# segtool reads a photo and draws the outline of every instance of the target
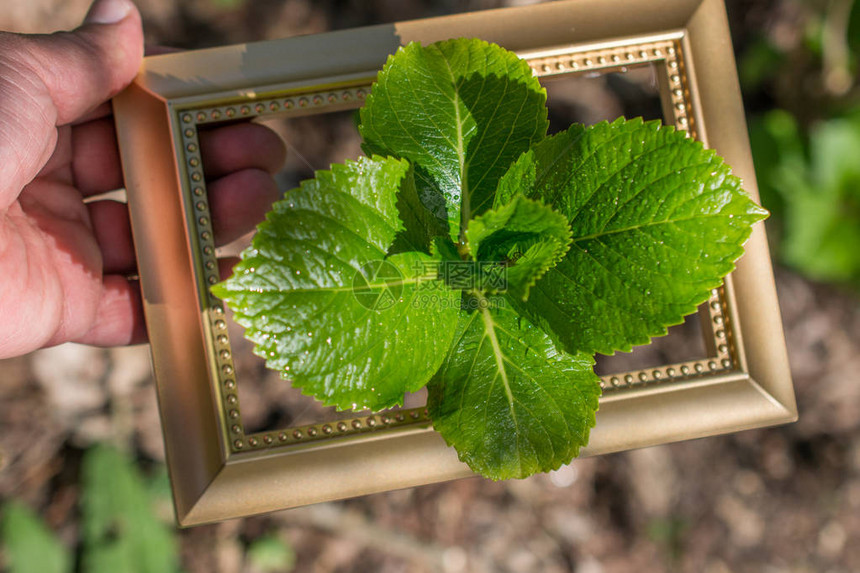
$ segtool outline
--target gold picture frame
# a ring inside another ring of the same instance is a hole
[[[219,278],[197,135],[198,126],[235,119],[252,119],[270,114],[305,115],[358,106],[388,55],[409,41],[429,42],[459,36],[479,37],[518,52],[539,76],[605,71],[649,62],[657,67],[664,116],[722,155],[755,198],[757,193],[725,10],[721,0],[668,0],[658,5],[620,0],[572,0],[386,25],[312,36],[149,57],[135,82],[113,101],[151,345],[168,463],[179,525],[187,526],[324,501],[470,476],[471,472],[433,430],[423,408],[351,416],[340,421],[245,434],[224,310],[207,288]],[[708,355],[697,360],[605,376],[597,424],[582,455],[592,455],[792,421],[796,419],[796,408],[763,224],[757,224],[738,266],[701,310]]]

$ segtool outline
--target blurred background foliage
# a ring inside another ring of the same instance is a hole
[[[857,73],[860,62],[860,4],[854,0],[796,0],[775,4],[774,11],[782,17],[770,17],[762,29],[756,30],[739,55],[738,67],[749,114],[750,137],[762,201],[774,213],[769,230],[776,258],[814,280],[833,283],[854,289],[860,287],[860,122],[860,89],[857,82]]]
[[[856,540],[860,530],[860,441],[856,437],[860,408],[856,382],[857,293],[860,277],[860,0],[727,0],[762,201],[773,213],[767,225],[775,260],[800,274],[777,272],[802,417],[798,425],[765,433],[746,433],[580,461],[553,474],[505,484],[469,480],[182,531],[175,530],[146,350],[53,350],[2,365],[6,385],[0,385],[0,510],[0,570],[10,573],[97,573],[353,571],[577,571],[587,573],[686,571],[721,573],[732,571],[860,571]],[[531,0],[138,0],[150,42],[190,48],[272,38],[502,6],[536,3]],[[90,0],[10,0],[0,8],[0,27],[34,33],[74,27]]]
[[[174,526],[169,483],[164,465],[158,464],[146,471],[131,455],[105,443],[99,443],[83,452],[79,481],[81,490],[78,502],[79,542],[73,547],[68,547],[28,505],[12,500],[6,501],[0,509],[0,541],[4,552],[3,571],[14,573],[180,573],[179,540]],[[292,570],[296,558],[291,546],[272,534],[266,534],[250,543],[246,551],[246,559],[251,570],[258,573],[285,573]]]
[[[159,467],[153,475],[145,477],[133,458],[106,444],[97,444],[84,453],[79,476],[81,491],[78,510],[80,525],[80,546],[78,555],[64,545],[29,508],[15,501],[6,502],[2,510],[2,538],[9,573],[73,573],[77,558],[79,570],[94,573],[122,572],[133,573],[174,573],[178,571],[178,548],[172,525],[166,524],[171,515],[168,484],[164,467]],[[162,517],[155,515],[160,509]]]

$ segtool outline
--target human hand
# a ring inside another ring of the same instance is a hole
[[[39,348],[69,341],[100,345],[122,345],[146,340],[139,286],[132,277],[137,270],[126,204],[111,200],[84,200],[124,186],[109,99],[132,81],[141,63],[143,44],[140,15],[129,0],[96,0],[80,29],[44,36],[27,36],[0,32],[0,320],[0,358],[20,355]],[[271,174],[283,164],[285,147],[276,135],[260,125],[236,124],[201,134],[201,149],[207,177],[214,230],[222,243],[251,229],[278,195]]]

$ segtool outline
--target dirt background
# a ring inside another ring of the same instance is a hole
[[[504,483],[473,479],[364,497],[178,532],[183,565],[188,572],[255,572],[255,564],[245,555],[248,545],[264,534],[277,535],[296,550],[295,572],[535,572],[622,573],[643,571],[844,573],[860,571],[860,306],[855,294],[811,282],[777,267],[777,284],[800,413],[799,423],[582,460],[549,475]],[[77,471],[82,451],[95,441],[112,441],[131,446],[144,467],[164,461],[147,346],[106,350],[67,345],[0,363],[0,499],[17,498],[35,507],[69,546],[76,544]],[[149,42],[190,48],[279,37],[529,2],[525,1],[357,0],[139,0]],[[85,14],[89,0],[5,0],[0,9],[0,29],[39,33],[74,27]],[[782,3],[769,0],[731,0],[728,9],[738,50],[761,29],[790,29],[793,15]],[[319,139],[319,154],[329,140],[308,127],[293,134],[300,141]]]

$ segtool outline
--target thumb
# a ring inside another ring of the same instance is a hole
[[[143,56],[143,38],[140,15],[130,0],[96,0],[90,9],[82,26],[71,32],[61,32],[49,35],[21,35],[0,33],[0,209],[5,209],[25,185],[35,177],[53,153],[57,137],[56,127],[73,122],[106,101],[130,83],[138,71]]]
[[[92,5],[82,26],[71,32],[63,32],[47,36],[24,36],[24,44],[28,52],[26,63],[44,84],[49,92],[57,113],[57,126],[72,122],[119,92],[132,81],[140,66],[143,54],[143,37],[139,13],[130,0],[96,0]]]

